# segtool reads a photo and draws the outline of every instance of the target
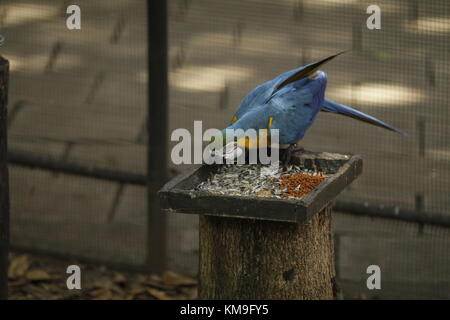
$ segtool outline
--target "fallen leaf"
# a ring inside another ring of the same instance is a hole
[[[162,278],[159,276],[155,274],[151,274],[149,277],[149,280],[153,281],[162,282]]]
[[[115,272],[113,280],[114,282],[119,283],[121,284],[126,282],[126,277],[122,274],[118,272]]]
[[[100,278],[96,280],[91,284],[91,288],[99,288],[110,289],[113,287],[113,283],[110,279],[106,278]]]
[[[147,280],[145,283],[149,285],[158,289],[169,290],[173,289],[173,286],[168,285],[164,283],[160,277],[153,275],[151,275]]]
[[[111,290],[107,289],[99,289],[92,291],[88,294],[95,300],[111,300],[113,296]]]
[[[149,294],[160,300],[171,300],[174,298],[172,298],[163,291],[156,289],[152,288],[148,288],[147,291]]]
[[[26,278],[31,281],[43,281],[51,279],[50,275],[45,271],[40,269],[32,269],[28,271],[27,271],[25,275]]]
[[[147,291],[147,288],[141,284],[139,284],[135,286],[130,290],[129,289],[129,293],[132,295],[136,295]]]
[[[33,299],[43,300],[47,300],[51,294],[44,288],[38,285],[28,285],[22,290],[25,290],[29,296]]]
[[[12,281],[11,280],[8,284],[9,287],[22,286],[28,283],[28,281],[26,279],[22,278]]]
[[[8,277],[11,279],[15,279],[20,277],[24,275],[29,268],[30,267],[30,263],[29,259],[27,255],[21,255],[11,260],[10,265],[8,271]]]
[[[197,285],[197,281],[195,279],[185,276],[179,274],[171,271],[167,271],[163,273],[162,278],[163,282],[167,285],[175,287],[182,286],[193,286]]]
[[[179,289],[181,293],[185,296],[185,299],[193,300],[198,298],[198,290],[196,286],[192,286],[188,287],[180,287]]]

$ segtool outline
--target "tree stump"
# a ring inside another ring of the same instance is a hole
[[[7,273],[8,259],[9,233],[9,190],[8,181],[7,158],[7,102],[9,65],[8,61],[0,57],[0,299],[7,299],[8,291]]]
[[[200,255],[199,274],[200,284],[199,298],[204,299],[249,299],[253,300],[272,299],[333,299],[334,281],[335,274],[332,231],[331,226],[331,206],[329,205],[310,220],[304,223],[277,222],[271,221],[234,218],[225,218],[213,216],[200,216]]]

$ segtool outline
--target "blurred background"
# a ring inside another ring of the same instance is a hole
[[[338,282],[344,298],[450,298],[450,130],[449,113],[450,59],[450,1],[382,0],[378,1],[336,0],[170,0],[168,4],[169,135],[176,128],[193,129],[193,120],[203,120],[203,128],[223,128],[229,122],[241,100],[251,89],[283,72],[344,50],[350,50],[323,68],[329,75],[327,97],[375,116],[409,133],[408,138],[343,117],[322,113],[303,141],[309,150],[359,154],[364,157],[364,174],[339,197],[334,218],[334,233]],[[11,211],[11,241],[14,249],[103,264],[120,269],[146,271],[149,252],[163,245],[165,268],[194,277],[197,271],[198,243],[197,216],[167,215],[165,237],[155,244],[146,240],[153,227],[148,225],[147,194],[145,179],[147,167],[147,123],[158,125],[158,118],[148,115],[148,83],[153,77],[147,73],[147,2],[135,0],[107,1],[76,0],[81,9],[81,30],[67,30],[65,9],[73,2],[42,0],[3,0],[0,5],[0,33],[5,39],[0,52],[11,64],[8,125],[9,137]],[[382,290],[369,291],[366,286],[366,267],[372,264],[380,265],[382,272]],[[368,30],[366,7],[376,3],[381,9],[381,30]],[[168,144],[168,164],[170,177],[186,168],[170,163],[172,142]],[[101,179],[88,176],[96,168],[106,176]],[[394,219],[399,212],[408,212],[406,219]],[[83,174],[69,174],[70,168]]]

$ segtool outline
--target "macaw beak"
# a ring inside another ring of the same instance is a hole
[[[227,139],[226,135],[221,132],[215,136],[211,139],[210,143],[207,148],[209,148],[210,152],[210,156],[213,158],[217,157],[225,159],[236,159],[240,157],[244,152],[243,148],[238,147],[236,141],[234,140]]]

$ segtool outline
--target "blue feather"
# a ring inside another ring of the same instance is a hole
[[[330,112],[347,116],[354,118],[361,121],[367,122],[374,125],[379,126],[406,136],[408,136],[408,134],[380,120],[372,116],[366,114],[362,112],[341,104],[340,104],[326,98],[323,104],[321,111]]]

